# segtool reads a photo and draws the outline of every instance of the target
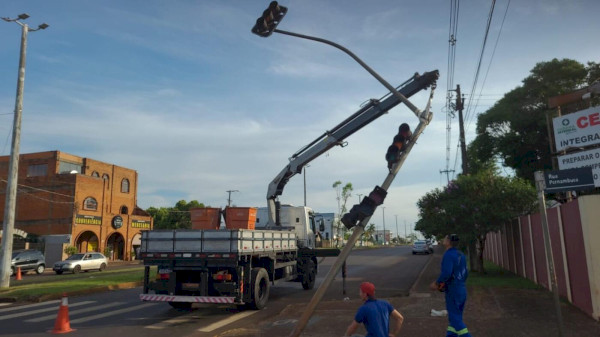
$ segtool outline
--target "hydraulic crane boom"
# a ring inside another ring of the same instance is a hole
[[[345,146],[344,140],[351,135],[381,116],[400,103],[400,99],[395,95],[389,93],[380,99],[370,99],[367,104],[332,129],[327,131],[312,142],[293,154],[288,165],[275,177],[269,185],[267,195],[268,209],[269,217],[267,226],[280,225],[279,218],[279,203],[277,199],[282,193],[285,186],[291,177],[302,172],[302,168],[307,164],[336,145]],[[397,88],[398,92],[407,98],[428,87],[434,84],[439,76],[439,72],[435,70],[433,71],[424,73],[423,75],[416,74]]]

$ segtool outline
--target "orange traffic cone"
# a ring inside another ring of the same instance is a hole
[[[22,280],[21,268],[19,267],[18,266],[16,276],[16,280]]]
[[[68,299],[66,294],[63,294],[62,300],[60,305],[59,310],[55,323],[54,329],[50,332],[54,334],[69,333],[67,332],[75,331],[75,329],[71,329],[69,320],[68,311]]]

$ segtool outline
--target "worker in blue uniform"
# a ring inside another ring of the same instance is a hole
[[[468,271],[466,265],[466,259],[463,253],[456,248],[459,242],[459,237],[455,234],[451,234],[444,237],[443,244],[446,250],[443,256],[441,267],[441,273],[438,279],[430,285],[432,289],[445,292],[446,308],[448,312],[449,323],[446,336],[451,337],[459,336],[462,337],[472,337],[463,321],[463,312],[467,294],[465,283],[468,276]]]

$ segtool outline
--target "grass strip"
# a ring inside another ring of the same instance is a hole
[[[486,272],[485,274],[474,272],[470,272],[467,281],[467,286],[482,287],[495,287],[519,289],[540,289],[541,287],[530,280],[519,276],[489,261],[484,261],[484,268]]]
[[[17,301],[30,300],[47,295],[78,292],[90,289],[112,286],[116,286],[120,284],[134,282],[139,282],[143,280],[143,269],[137,268],[130,269],[123,269],[110,272],[80,274],[67,277],[71,275],[64,275],[65,277],[57,276],[61,279],[36,283],[30,283],[19,285],[15,285],[5,290],[0,291],[0,297],[15,297]],[[151,268],[151,273],[150,277],[154,279],[156,271]]]

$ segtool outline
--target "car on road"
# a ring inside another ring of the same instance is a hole
[[[15,275],[19,267],[22,273],[25,273],[31,270],[35,270],[37,274],[42,274],[45,269],[45,258],[42,252],[37,250],[15,250],[12,254],[11,267],[10,276]]]
[[[413,255],[418,254],[430,254],[430,248],[426,241],[422,240],[417,240],[419,241],[415,241],[412,248],[412,253]]]
[[[106,268],[108,264],[108,260],[103,254],[95,252],[89,252],[87,253],[80,253],[74,254],[69,257],[65,260],[55,263],[53,267],[54,272],[59,275],[66,271],[71,272],[75,274],[81,271],[85,271],[94,270],[102,271]]]
[[[429,251],[432,255],[434,251],[433,247],[435,241],[430,239],[428,239],[427,241],[426,239],[427,246],[428,244]]]

